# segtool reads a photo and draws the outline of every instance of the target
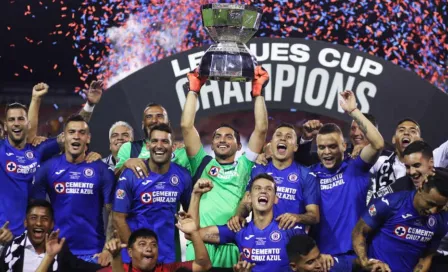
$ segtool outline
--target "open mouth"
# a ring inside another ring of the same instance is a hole
[[[411,139],[407,137],[403,137],[405,138],[402,138],[401,142],[403,147],[407,147],[411,142]]]
[[[229,148],[229,146],[225,144],[219,144],[217,147],[220,149],[225,149]]]
[[[268,204],[268,198],[265,196],[261,196],[258,198],[258,202],[260,205],[264,205],[263,206]]]
[[[34,228],[33,231],[34,236],[37,238],[43,238],[44,236],[44,230],[41,228]]]
[[[157,156],[161,156],[165,155],[166,151],[167,150],[158,150],[153,153]]]
[[[277,146],[277,150],[279,154],[283,155],[285,154],[287,150],[287,146],[285,144],[281,143],[280,142]]]
[[[150,262],[154,259],[154,255],[150,254],[146,255],[143,255],[142,261],[143,260],[149,262]]]
[[[325,163],[329,163],[333,162],[334,158],[335,157],[323,157],[324,164]]]
[[[357,137],[353,137],[353,141],[357,144],[361,143],[362,141],[363,143],[363,137],[359,136],[355,136]]]
[[[72,142],[74,143],[71,143],[72,148],[75,150],[79,150],[81,146],[81,143],[77,142]]]
[[[19,135],[22,131],[22,129],[12,129],[12,132],[17,135],[18,133]]]

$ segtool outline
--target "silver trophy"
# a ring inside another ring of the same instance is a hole
[[[206,76],[211,80],[217,80],[243,82],[252,80],[254,76],[254,70],[257,63],[256,59],[250,52],[248,48],[245,44],[249,41],[259,28],[262,15],[262,11],[254,7],[240,4],[220,3],[201,5],[202,19],[204,27],[215,43],[204,54],[199,65],[199,75]]]

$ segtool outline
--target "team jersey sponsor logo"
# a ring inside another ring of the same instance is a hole
[[[290,200],[295,201],[296,199],[296,195],[297,189],[293,188],[286,187],[282,186],[278,186],[277,188],[277,192],[276,194],[279,199]]]
[[[143,180],[142,185],[146,185],[152,182],[153,181],[149,179],[144,181]]]
[[[250,235],[243,238],[246,240],[249,240],[254,237],[254,235]]]
[[[121,189],[118,189],[116,192],[116,198],[119,199],[124,199],[126,195],[125,191]]]
[[[371,217],[376,216],[377,212],[376,208],[374,204],[372,204],[369,208],[368,213],[369,211],[369,214]]]
[[[6,156],[10,157],[8,156],[12,156],[16,154],[7,152],[6,155]]]
[[[251,250],[253,249],[249,248],[243,248],[243,254],[246,259],[251,259]]]
[[[56,192],[56,193],[60,194],[64,194],[65,192],[65,184],[60,182],[56,182],[58,183],[54,183],[54,188]]]
[[[142,193],[141,192],[140,199],[143,204],[160,203],[176,203],[179,192],[175,191],[154,191],[150,192],[146,192]]]
[[[272,231],[274,232],[271,232],[270,236],[270,240],[273,242],[279,242],[277,241],[281,240],[281,232],[277,231]]]
[[[9,172],[15,172],[17,168],[17,164],[16,163],[12,161],[8,161],[6,165],[6,171]]]
[[[280,255],[281,251],[281,248],[259,248],[261,249],[255,248],[247,248],[248,254],[251,258],[246,258],[253,261],[281,261]],[[243,252],[244,254],[244,249],[243,248]],[[245,256],[246,257],[246,253],[245,255]]]
[[[26,158],[30,160],[34,159],[34,155],[32,151],[27,151],[25,154]]]
[[[412,217],[412,214],[406,213],[408,214],[402,215],[403,220],[404,219],[408,219],[406,218]]]
[[[288,176],[288,181],[292,182],[294,182],[292,183],[297,182],[298,179],[298,175],[295,173],[290,173]]]
[[[85,168],[83,171],[83,175],[88,178],[90,178],[94,176],[94,170],[91,168]]]
[[[57,194],[72,194],[89,195],[93,195],[94,193],[94,188],[95,184],[94,183],[84,182],[58,182],[54,183],[54,188]]]
[[[174,186],[177,186],[179,183],[179,178],[178,176],[174,174],[174,176],[173,174],[170,178],[170,184]]]
[[[320,182],[321,190],[328,190],[344,185],[345,183],[343,179],[343,173],[340,173],[330,178],[328,178],[320,179]]]
[[[212,166],[209,171],[209,175],[215,177],[217,177],[219,173],[220,169],[219,167],[213,166]]]
[[[410,227],[401,225],[397,225],[394,230],[394,234],[398,237],[402,239],[416,241],[425,243],[430,241],[432,238],[434,234],[433,232],[425,229],[419,228]]]
[[[142,193],[140,197],[142,203],[144,204],[148,204],[152,203],[152,194],[150,191],[149,193],[145,192],[146,193]]]
[[[62,173],[66,171],[63,169],[60,170],[56,171],[55,174],[58,175],[62,174]]]
[[[121,177],[120,176],[119,181],[122,181],[127,180],[126,177]]]
[[[34,162],[28,165],[26,165],[16,164],[15,162],[11,161],[7,161],[6,164],[6,171],[11,173],[26,174],[32,174],[36,172],[38,166],[37,162]]]

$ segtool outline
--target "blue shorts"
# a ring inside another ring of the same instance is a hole
[[[85,261],[90,263],[94,263],[97,264],[98,262],[98,257],[94,257],[95,254],[91,255],[76,255],[77,258]]]

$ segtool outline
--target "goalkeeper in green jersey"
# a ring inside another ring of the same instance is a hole
[[[205,153],[199,134],[194,126],[198,96],[200,89],[207,79],[199,76],[197,69],[187,75],[189,89],[182,115],[181,126],[186,150],[191,166],[191,172],[200,177],[212,180],[215,188],[201,198],[199,215],[201,228],[208,226],[223,225],[234,215],[239,202],[243,196],[253,167],[257,157],[265,143],[268,126],[267,112],[264,98],[261,93],[263,87],[269,82],[269,75],[260,65],[255,68],[255,76],[252,82],[252,90],[251,94],[254,100],[255,128],[248,143],[248,148],[242,156],[235,162],[235,153],[241,149],[240,136],[238,131],[229,125],[220,125],[213,134],[212,147],[215,155],[213,159]],[[205,244],[212,262],[213,267],[223,267],[230,268],[238,262],[239,253],[238,249],[234,244],[218,245]],[[191,244],[187,244],[187,260],[194,260],[194,250]]]

